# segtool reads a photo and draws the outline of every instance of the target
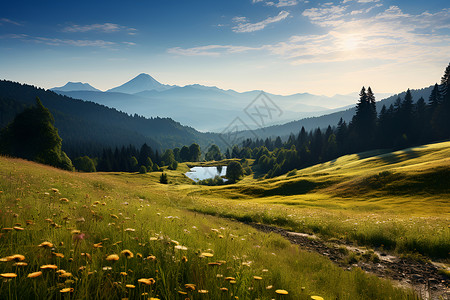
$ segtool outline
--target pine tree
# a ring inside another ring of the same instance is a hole
[[[14,119],[0,134],[0,153],[35,161],[41,163],[68,170],[73,170],[73,166],[71,161],[61,149],[62,141],[58,134],[58,130],[54,126],[54,118],[48,109],[44,107],[39,98],[36,98],[36,105],[25,110],[17,115]]]

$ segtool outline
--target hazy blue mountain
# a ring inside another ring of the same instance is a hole
[[[292,133],[297,135],[301,129],[302,125],[308,131],[319,127],[321,128],[325,128],[329,125],[336,126],[340,119],[341,118],[347,122],[348,125],[356,111],[356,105],[358,98],[356,96],[354,104],[349,108],[320,116],[314,117],[303,118],[296,121],[292,121],[281,125],[276,125],[250,131],[245,131],[240,133],[240,136],[254,138],[254,137],[263,138],[280,136],[287,137]],[[377,99],[376,106],[379,113],[384,104],[387,108],[395,102],[398,97],[403,99],[407,91],[393,95],[385,99],[380,100],[376,93],[375,95]],[[427,102],[432,90],[434,86],[410,91],[413,97],[413,101],[416,102],[421,96]]]
[[[124,84],[114,88],[107,90],[107,92],[118,92],[122,93],[133,94],[148,90],[157,90],[159,91],[171,88],[171,86],[162,84],[149,75],[144,73],[142,73],[137,76]]]
[[[68,83],[61,87],[55,87],[49,90],[56,91],[62,91],[66,92],[71,91],[101,91],[88,84],[89,83],[73,82],[68,82]]]
[[[138,147],[145,143],[158,150],[188,145],[195,142],[204,147],[212,143],[223,146],[223,142],[216,134],[199,132],[191,127],[185,126],[169,118],[146,118],[135,115],[129,115],[93,102],[78,100],[36,87],[4,80],[0,80],[0,127],[5,126],[14,118],[15,114],[21,111],[24,107],[35,104],[36,96],[40,98],[45,107],[49,108],[55,119],[55,124],[62,139],[66,153],[77,156],[87,152],[96,154],[105,147],[119,147],[131,144]],[[92,93],[98,95],[104,94],[100,92],[77,92],[81,93]]]
[[[191,126],[202,131],[221,131],[229,125],[236,117],[245,118],[246,116],[244,109],[253,102],[259,93],[234,93],[218,89],[207,89],[196,86],[188,86],[184,87],[176,87],[163,91],[156,90],[140,92],[132,95],[123,93],[111,92],[93,92],[85,91],[57,92],[67,96],[94,102],[108,106],[130,114],[137,114],[147,117],[165,116],[176,120],[185,125]],[[281,116],[268,121],[267,125],[280,124],[294,119],[322,115],[331,111],[325,107],[306,105],[298,102],[293,98],[287,98],[275,96],[271,96],[276,104],[280,106],[283,112]],[[251,123],[249,128],[253,128]]]
[[[141,74],[135,78],[119,87],[103,92],[77,91],[57,92],[71,97],[91,101],[108,106],[130,114],[138,114],[146,117],[165,116],[202,131],[213,131],[220,132],[224,129],[237,117],[242,119],[247,117],[245,111],[246,107],[253,105],[256,98],[260,95],[262,91],[256,90],[241,93],[233,90],[224,90],[219,88],[195,84],[182,87],[165,85],[160,83],[147,74]],[[264,125],[281,124],[292,120],[327,114],[356,101],[352,96],[336,98],[314,95],[306,93],[284,96],[266,93],[273,103],[280,107],[282,114],[267,121]],[[255,124],[248,122],[248,128],[255,128]]]

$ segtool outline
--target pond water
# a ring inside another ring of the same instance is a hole
[[[218,167],[195,167],[191,168],[189,172],[185,173],[186,176],[191,179],[197,182],[201,180],[210,179],[214,178],[216,176],[225,176],[227,167],[225,166],[220,166]],[[226,179],[223,180],[226,181]]]

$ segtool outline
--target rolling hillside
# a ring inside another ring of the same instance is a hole
[[[55,124],[63,140],[63,147],[68,155],[83,154],[95,155],[105,147],[119,147],[131,144],[140,147],[144,142],[156,149],[171,148],[177,146],[181,146],[195,142],[205,146],[212,142],[220,144],[220,140],[215,134],[201,133],[192,128],[185,126],[168,118],[146,118],[138,116],[134,116],[91,102],[77,100],[35,87],[7,81],[0,81],[0,115],[1,127],[6,126],[13,118],[16,113],[22,110],[24,106],[33,105],[37,96],[52,113],[55,119]]]

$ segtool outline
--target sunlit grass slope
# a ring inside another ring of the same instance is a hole
[[[261,233],[241,223],[187,211],[179,207],[188,198],[181,192],[191,187],[180,171],[186,166],[177,171],[168,171],[171,185],[159,185],[159,173],[143,174],[82,174],[63,171],[25,161],[0,157],[0,230],[0,299],[170,299],[310,299],[314,294],[329,299],[416,299],[410,291],[393,287],[388,281],[382,280],[358,270],[344,271],[319,255],[303,252],[280,237]],[[290,294],[281,295],[279,290],[285,290]]]
[[[261,180],[248,176],[233,186],[212,187],[182,186],[177,188],[188,195],[184,204],[193,210],[235,218],[245,221],[260,222],[283,226],[296,230],[321,234],[326,237],[333,237],[356,241],[360,244],[394,249],[401,253],[416,252],[433,257],[448,258],[450,250],[450,142],[442,142],[388,153],[379,151],[344,156],[335,160],[297,171],[293,176],[285,175],[271,179]]]

